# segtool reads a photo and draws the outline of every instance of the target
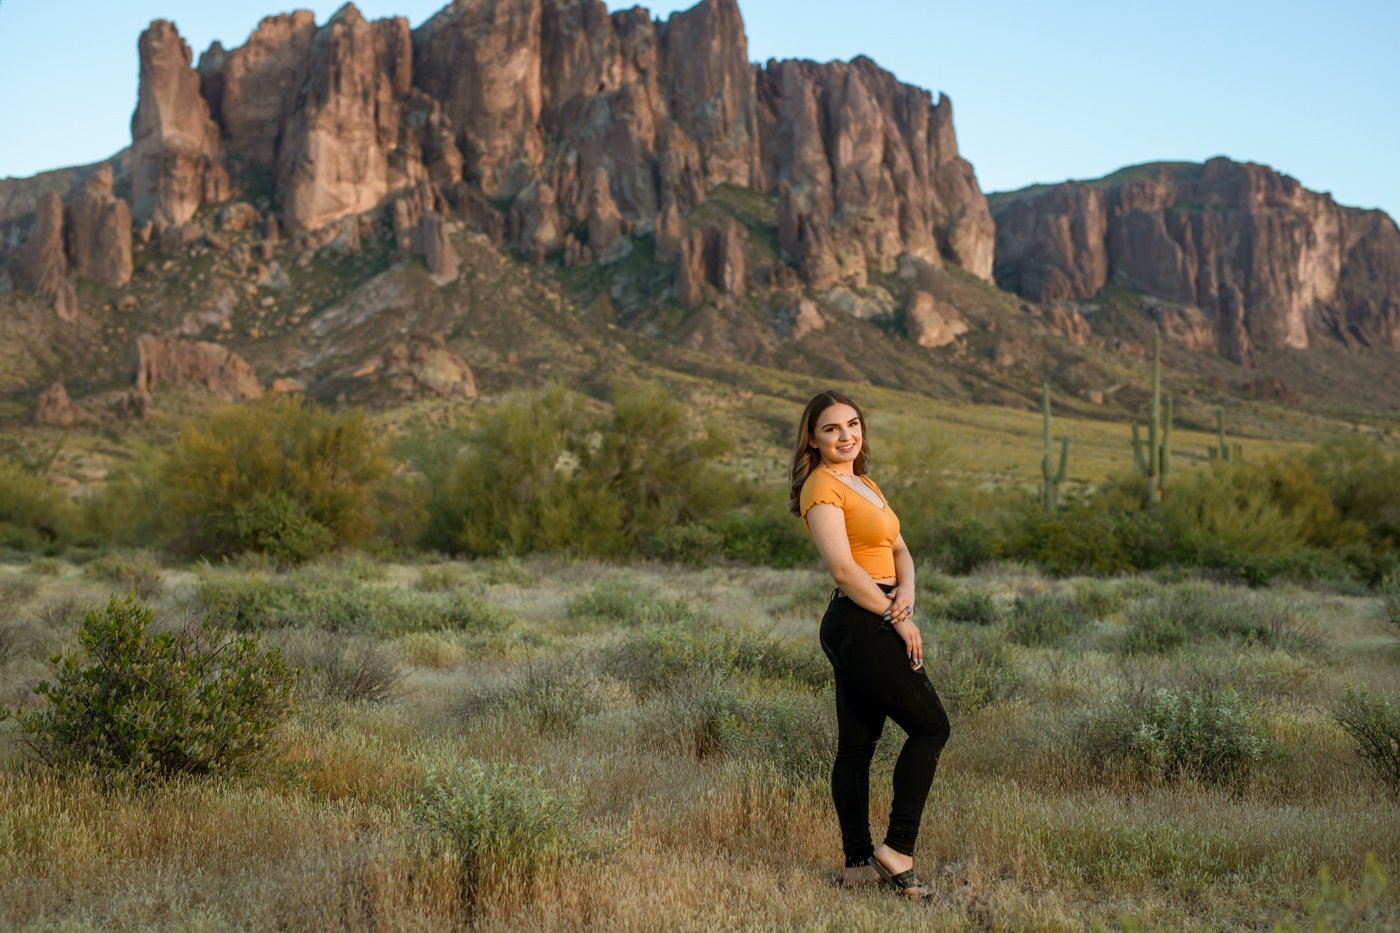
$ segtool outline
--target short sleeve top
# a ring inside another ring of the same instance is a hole
[[[801,515],[810,535],[807,513],[812,506],[821,503],[835,505],[843,511],[847,536],[853,560],[876,580],[896,577],[892,546],[899,535],[899,521],[877,484],[867,476],[857,477],[877,493],[884,507],[877,506],[829,471],[819,467],[808,476],[802,487],[799,502]]]

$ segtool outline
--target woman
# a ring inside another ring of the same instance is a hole
[[[848,885],[881,879],[905,895],[927,897],[932,889],[914,873],[912,857],[923,810],[941,751],[949,735],[948,718],[923,668],[923,645],[914,621],[915,575],[913,560],[899,531],[899,521],[877,485],[866,475],[870,457],[861,410],[851,399],[833,389],[812,397],[803,413],[792,461],[790,510],[803,520],[837,586],[821,623],[820,642],[834,669],[839,742],[832,772],[832,795],[842,835],[845,866],[840,883]],[[887,716],[908,734],[893,773],[893,799],[886,838],[879,848],[872,847],[868,817],[870,764]]]

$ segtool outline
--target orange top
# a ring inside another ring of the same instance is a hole
[[[807,511],[819,502],[834,505],[844,512],[846,531],[853,559],[875,579],[895,578],[896,574],[892,547],[899,534],[899,521],[876,483],[867,476],[859,477],[879,495],[883,508],[873,503],[824,467],[818,467],[808,476],[802,488],[799,501],[801,514],[810,536]]]

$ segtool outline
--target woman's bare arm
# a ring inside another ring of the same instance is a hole
[[[872,612],[883,615],[888,608],[890,600],[874,581],[868,572],[857,564],[852,556],[846,530],[844,512],[835,505],[819,503],[810,507],[805,516],[823,563],[835,582],[854,602]]]

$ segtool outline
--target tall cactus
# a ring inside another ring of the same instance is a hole
[[[1042,405],[1043,421],[1043,453],[1041,465],[1043,481],[1042,486],[1042,504],[1046,514],[1053,514],[1057,507],[1057,489],[1065,477],[1070,439],[1068,435],[1062,436],[1058,469],[1052,471],[1051,408],[1049,382],[1043,385]]]
[[[1209,461],[1214,462],[1223,462],[1238,461],[1242,456],[1242,446],[1238,443],[1227,445],[1223,417],[1223,410],[1218,407],[1216,413],[1218,436],[1218,443],[1208,448]]]
[[[1160,503],[1170,458],[1170,433],[1172,420],[1172,398],[1166,397],[1164,413],[1161,391],[1160,356],[1160,330],[1154,330],[1153,342],[1152,386],[1148,414],[1148,436],[1145,448],[1142,442],[1137,421],[1132,422],[1132,442],[1135,466],[1148,479],[1149,491],[1149,503],[1153,505]]]

